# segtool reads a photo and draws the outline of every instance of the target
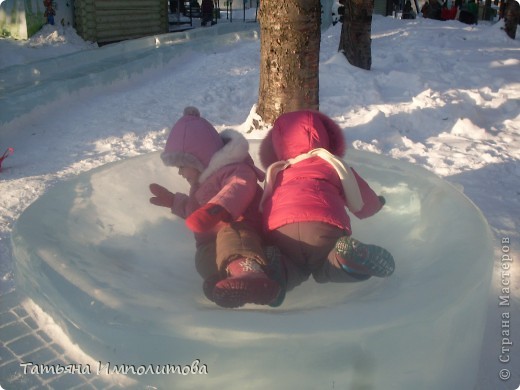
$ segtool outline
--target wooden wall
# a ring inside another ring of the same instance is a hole
[[[75,0],[75,26],[78,33],[83,39],[100,43],[107,43],[157,34],[168,33],[168,0]]]

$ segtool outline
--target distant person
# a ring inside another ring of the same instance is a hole
[[[44,0],[43,2],[45,9],[44,16],[47,20],[47,24],[53,25],[55,24],[54,17],[56,14],[51,0]]]
[[[498,11],[499,16],[499,20],[503,19],[505,15],[506,7],[508,1],[501,0],[499,7],[499,13]],[[460,1],[462,0],[458,0]]]
[[[478,12],[478,7],[474,0],[469,0],[468,2],[463,4],[460,10],[459,17],[459,21],[466,24],[476,24],[478,19],[477,20]]]
[[[513,0],[507,0],[506,5],[504,16],[504,28],[507,35],[512,39],[516,38],[517,27],[520,22],[520,5],[517,1]]]
[[[458,7],[455,2],[452,3],[451,8],[448,8],[448,0],[445,0],[442,5],[441,8],[441,20],[451,20],[455,19],[458,11]]]
[[[393,16],[396,17],[397,17],[398,12],[400,9],[401,4],[401,0],[393,0]]]
[[[412,8],[412,5],[410,0],[407,0],[403,8],[402,15],[402,19],[415,19],[415,14]]]
[[[345,151],[345,142],[341,128],[330,118],[321,112],[310,110],[304,110],[284,114],[277,118],[272,128],[263,140],[260,149],[260,159],[267,172],[262,205],[264,224],[268,242],[281,250],[285,267],[286,291],[290,290],[307,280],[311,275],[317,283],[335,282],[344,283],[365,281],[371,277],[389,277],[394,271],[394,259],[387,250],[376,245],[365,244],[352,237],[352,229],[346,208],[358,218],[367,218],[378,212],[385,203],[384,198],[377,195],[357,172],[342,162],[341,158]]]
[[[206,297],[220,306],[230,308],[239,307],[248,303],[263,305],[272,304],[281,294],[281,285],[266,274],[269,264],[260,238],[261,220],[258,206],[263,192],[258,182],[264,179],[264,173],[256,167],[248,151],[249,145],[242,133],[231,130],[227,130],[219,134],[213,126],[201,116],[196,107],[186,107],[183,115],[172,128],[161,156],[164,165],[179,168],[179,173],[190,185],[189,194],[173,193],[156,183],[150,184],[150,190],[154,196],[149,200],[152,204],[170,209],[172,213],[186,220],[187,227],[194,232],[196,244],[195,268],[204,280],[203,289]]]
[[[441,20],[441,4],[436,0],[429,0],[428,2],[428,6],[425,13],[423,13],[423,16],[430,19]]]
[[[214,7],[213,0],[202,0],[201,7],[201,25],[206,26],[209,22],[211,26],[212,25],[214,24],[213,19]]]
[[[174,14],[179,12],[180,13],[184,13],[185,11],[184,0],[171,0],[173,1],[169,1],[170,13]]]
[[[426,1],[421,8],[421,13],[424,18],[427,18],[428,16],[428,12],[430,5],[429,6],[429,1]]]

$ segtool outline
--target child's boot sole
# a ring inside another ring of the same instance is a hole
[[[275,300],[280,292],[280,287],[277,282],[268,278],[249,278],[231,277],[218,282],[214,288],[213,295],[214,302],[221,307],[232,308],[240,307],[246,304],[268,305]]]
[[[364,244],[357,240],[350,237],[341,237],[336,244],[336,256],[343,269],[349,273],[364,274],[381,278],[390,276],[395,271],[395,263],[391,254],[383,248],[375,245]]]

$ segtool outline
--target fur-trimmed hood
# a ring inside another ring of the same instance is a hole
[[[255,170],[260,181],[264,181],[264,173],[256,167],[249,153],[249,144],[246,138],[239,132],[231,129],[226,129],[219,134],[224,144],[224,146],[213,155],[206,169],[202,173],[199,179],[201,183],[218,170],[227,165],[237,163],[246,163],[252,166]]]
[[[264,169],[277,161],[290,159],[315,149],[322,148],[339,157],[343,156],[346,150],[346,146],[342,130],[333,120],[321,112],[313,110],[303,110],[283,114],[275,120],[273,127],[268,133],[260,145],[259,157]]]

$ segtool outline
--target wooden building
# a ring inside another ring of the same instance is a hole
[[[142,37],[157,34],[167,33],[169,28],[168,19],[168,0],[74,0],[74,6],[75,26],[78,33],[83,39],[100,43],[106,43]]]

